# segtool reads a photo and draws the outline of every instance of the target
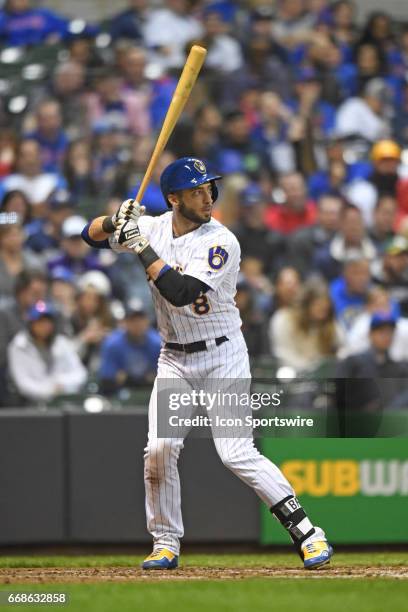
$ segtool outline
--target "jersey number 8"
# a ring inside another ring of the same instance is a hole
[[[210,310],[210,304],[208,299],[206,295],[204,294],[198,297],[192,304],[192,309],[195,315],[203,315],[207,314]]]

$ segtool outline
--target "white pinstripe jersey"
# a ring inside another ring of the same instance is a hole
[[[162,297],[153,282],[149,282],[157,317],[159,332],[165,342],[190,343],[195,341],[212,339],[225,335],[238,333],[241,327],[241,320],[234,299],[240,260],[240,246],[235,236],[219,222],[213,219],[195,230],[177,238],[173,237],[172,222],[172,211],[156,217],[144,216],[139,219],[140,232],[146,236],[155,252],[168,264],[180,272],[195,277],[203,282],[211,288],[207,293],[200,296],[193,304],[183,307],[175,307]],[[115,250],[119,250],[111,237],[111,247]]]

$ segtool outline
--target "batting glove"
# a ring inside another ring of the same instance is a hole
[[[137,224],[131,220],[126,221],[124,220],[120,220],[115,231],[115,238],[118,244],[134,251],[139,254],[149,245],[149,241],[145,236],[141,234]]]
[[[137,225],[140,217],[144,214],[146,209],[145,206],[140,205],[137,201],[132,199],[128,199],[121,204],[117,213],[116,212],[118,220],[131,220]]]

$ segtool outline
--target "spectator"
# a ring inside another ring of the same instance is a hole
[[[243,112],[238,109],[231,109],[226,112],[224,116],[224,130],[222,136],[222,142],[217,156],[216,165],[219,170],[222,174],[243,173],[249,173],[252,179],[259,175],[263,164],[263,157],[252,137],[250,127]]]
[[[113,197],[119,199],[118,206],[126,194],[131,192],[141,181],[150,159],[154,146],[154,142],[150,136],[146,136],[142,138],[134,138],[130,144],[129,159],[121,163],[116,174],[115,181],[113,188]]]
[[[31,252],[23,249],[24,241],[24,231],[22,227],[18,216],[14,213],[0,213],[0,303],[8,303],[13,299],[15,282],[18,275],[23,270],[28,268],[35,269],[33,268],[41,269],[42,265],[39,259]]]
[[[370,238],[368,237],[361,213],[357,207],[351,205],[347,205],[342,212],[339,232],[334,237],[329,244],[317,250],[314,259],[313,268],[324,276],[329,282],[340,274],[343,263],[350,259],[363,258],[370,261],[374,259],[376,255],[376,250],[374,245]]]
[[[22,191],[18,190],[13,190],[5,193],[0,208],[1,212],[15,213],[21,221],[22,225],[25,226],[31,221],[31,208],[30,203],[26,195]]]
[[[234,232],[240,242],[242,255],[247,256],[254,257],[264,262],[265,269],[265,273],[269,275],[278,269],[280,265],[285,259],[285,242],[282,236],[278,233],[265,227],[264,218],[267,205],[267,200],[261,190],[256,183],[248,185],[241,194],[241,216],[239,224],[234,228]]]
[[[271,308],[273,288],[271,283],[267,276],[264,273],[264,263],[262,260],[252,256],[247,256],[242,258],[241,267],[241,271],[243,279],[253,291],[255,307],[266,313],[270,312]]]
[[[395,198],[391,195],[381,195],[378,200],[375,207],[373,217],[373,224],[369,231],[369,235],[376,248],[378,253],[382,254],[395,235],[394,228],[396,224],[397,208],[397,203]]]
[[[358,46],[356,53],[356,67],[357,71],[355,77],[356,82],[355,82],[352,93],[355,95],[359,95],[364,91],[365,87],[370,80],[378,77],[385,78],[387,74],[388,70],[386,57],[379,47],[371,43],[365,43]]]
[[[282,202],[273,204],[266,213],[265,222],[268,227],[287,235],[302,227],[312,225],[316,220],[317,211],[315,203],[308,199],[306,187],[303,176],[299,173],[289,173],[279,177],[279,185],[281,192]]]
[[[150,133],[152,129],[156,130],[161,128],[164,118],[171,101],[176,85],[176,80],[165,72],[156,77],[152,77],[148,72],[148,53],[144,48],[140,47],[131,46],[123,44],[121,47],[117,46],[117,63],[120,71],[124,79],[122,86],[124,92],[130,94],[132,98],[137,99],[144,113],[145,119],[148,123],[146,133]]]
[[[390,133],[390,127],[389,122],[385,119],[390,93],[384,80],[376,78],[368,81],[361,96],[353,97],[345,101],[339,108],[337,112],[335,131],[340,136],[347,137],[362,138],[371,143],[389,137]]]
[[[289,49],[295,48],[301,44],[311,40],[312,31],[313,17],[304,13],[304,4],[302,0],[281,0],[278,4],[278,8],[277,17],[273,25],[273,33],[279,43]]]
[[[10,46],[14,47],[19,46],[36,45],[47,42],[55,42],[65,38],[68,32],[68,24],[66,19],[48,9],[42,8],[32,8],[31,4],[31,0],[6,0],[4,9],[0,11],[0,43],[5,46]]]
[[[89,371],[94,373],[98,370],[99,364],[101,343],[114,326],[114,319],[110,307],[109,299],[111,292],[111,285],[108,278],[101,272],[95,270],[83,274],[77,283],[78,291],[76,302],[76,309],[72,317],[71,321],[75,337],[75,344],[79,355]]]
[[[204,159],[212,165],[216,165],[217,156],[220,145],[220,136],[222,125],[222,116],[218,108],[213,104],[204,104],[195,111],[192,121],[185,121],[178,124],[170,141],[169,147],[176,156],[183,156],[186,150],[190,151],[192,156]]]
[[[147,16],[148,8],[148,4],[147,0],[128,0],[128,7],[123,11],[111,18],[109,30],[113,40],[128,39],[141,43],[143,39],[143,29]]]
[[[300,229],[290,235],[289,243],[290,255],[290,260],[297,269],[303,274],[310,273],[313,269],[313,264],[315,256],[318,250],[327,248],[329,244],[340,227],[340,223],[343,201],[338,196],[326,195],[322,195],[317,204],[317,216],[315,224]]]
[[[247,91],[262,91],[266,90],[275,92],[284,99],[288,97],[290,89],[290,76],[284,64],[286,57],[282,49],[271,38],[271,32],[272,14],[268,7],[260,7],[253,12],[251,20],[249,34],[246,38],[244,45],[244,63],[240,70],[230,73],[227,80],[220,84],[221,90],[221,100],[226,107],[234,105]]]
[[[378,198],[384,195],[395,197],[400,196],[399,192],[403,184],[399,177],[398,170],[401,159],[401,150],[397,143],[391,140],[381,140],[374,144],[371,152],[371,156],[373,167],[367,177],[363,177],[350,183],[345,191],[347,199],[362,210],[366,225],[370,226],[373,222],[373,212]],[[398,197],[401,201],[401,211],[408,212],[408,206],[404,201],[403,197]]]
[[[389,292],[391,298],[399,304],[403,316],[408,317],[408,240],[402,236],[396,235],[386,248],[384,254],[373,263],[371,271],[374,283],[381,286]]]
[[[161,191],[160,184],[160,176],[166,167],[175,160],[175,156],[169,151],[164,151],[158,160],[152,173],[151,180],[145,191],[146,211],[148,215],[156,216],[168,211],[168,206]],[[140,183],[138,183],[129,190],[127,194],[127,198],[135,198],[139,189]]]
[[[334,39],[338,44],[342,45],[343,53],[348,51],[352,46],[356,38],[356,29],[354,21],[355,13],[355,6],[353,2],[349,0],[337,0],[331,5],[332,26],[331,30]]]
[[[66,218],[63,223],[61,229],[62,238],[60,244],[60,252],[48,262],[48,268],[50,272],[56,267],[60,268],[62,267],[72,272],[77,279],[82,274],[90,270],[100,270],[102,267],[99,261],[98,254],[90,250],[89,246],[82,240],[81,233],[86,223],[86,219],[77,215],[73,215]]]
[[[106,68],[96,76],[95,87],[95,92],[90,92],[86,97],[84,101],[88,114],[88,120],[91,126],[95,126],[101,121],[107,124],[115,125],[124,131],[128,130],[132,134],[136,136],[144,136],[148,134],[150,130],[150,119],[144,99],[136,92],[123,88],[121,76],[114,69]]]
[[[7,176],[0,185],[0,189],[4,192],[15,190],[20,190],[26,195],[32,206],[32,212],[34,216],[41,216],[44,212],[45,203],[52,192],[58,188],[65,188],[66,184],[64,178],[58,173],[48,172],[44,172],[42,168],[40,152],[40,146],[36,140],[30,139],[21,142],[18,150],[16,166],[16,172]]]
[[[43,255],[47,260],[57,255],[62,237],[62,225],[66,218],[73,215],[74,204],[71,195],[65,190],[61,189],[54,192],[49,198],[46,217],[34,220],[26,228],[26,237],[25,246],[34,252]]]
[[[57,64],[53,73],[51,85],[47,93],[47,97],[52,98],[60,104],[59,110],[62,116],[61,122],[70,138],[77,137],[87,131],[86,116],[86,111],[84,103],[85,81],[86,73],[83,65],[78,62],[71,60],[67,60]]]
[[[294,83],[294,89],[295,97],[290,100],[289,105],[293,112],[297,113],[305,123],[311,132],[314,143],[331,134],[334,128],[336,115],[334,106],[322,98],[322,82],[317,71],[312,67],[305,66],[296,71]]]
[[[296,167],[295,150],[290,140],[291,136],[291,128],[295,118],[289,108],[283,104],[281,100],[277,94],[273,92],[265,92],[261,94],[259,102],[259,124],[252,132],[252,138],[257,143],[257,147],[262,153],[266,167],[271,171],[283,174],[293,172]]]
[[[377,47],[377,49],[385,55],[391,48],[393,44],[394,38],[392,30],[392,24],[390,16],[386,13],[380,11],[370,14],[359,41],[359,45],[366,44],[371,44]]]
[[[32,271],[24,270],[16,277],[14,289],[14,299],[0,305],[0,388],[5,392],[0,394],[0,405],[7,405],[7,385],[6,381],[7,367],[7,347],[12,339],[24,326],[28,309],[35,303],[40,300],[45,300],[47,293],[47,277],[40,271]]]
[[[67,335],[73,336],[73,329],[71,321],[76,311],[76,301],[77,289],[76,289],[74,276],[70,271],[65,268],[60,268],[56,267],[52,271],[50,279],[50,289],[49,293],[53,304],[60,315],[64,323],[64,330]]]
[[[266,318],[265,313],[255,306],[255,300],[254,291],[248,282],[243,279],[238,281],[237,286],[237,292],[235,296],[235,301],[236,305],[239,310],[242,323],[241,329],[245,339],[250,357],[258,357],[269,353],[269,348],[267,343],[266,324]]]
[[[243,57],[239,43],[229,34],[231,27],[228,17],[221,12],[216,4],[211,4],[204,9],[203,27],[204,26],[203,38],[200,42],[207,49],[206,66],[220,73],[230,73],[236,70],[240,70],[243,64]]]
[[[3,126],[0,135],[0,179],[11,173],[16,160],[17,146],[17,132],[12,128]]]
[[[92,161],[91,148],[89,142],[80,139],[72,142],[68,148],[64,165],[64,174],[66,178],[68,188],[74,200],[79,201],[83,201],[96,196],[98,191],[98,186],[92,171]]]
[[[372,171],[372,165],[370,161],[363,159],[355,159],[355,155],[349,153],[347,145],[347,139],[342,139],[333,134],[326,142],[322,164],[323,169],[318,170],[309,176],[308,183],[308,190],[311,197],[316,200],[322,195],[329,193],[344,197],[347,192],[346,190],[351,181],[361,178],[366,178]]]
[[[342,275],[332,281],[330,285],[330,293],[337,319],[344,330],[350,329],[358,316],[361,314],[365,307],[370,285],[370,267],[368,261],[360,257],[349,258],[344,263]]]
[[[26,136],[39,144],[42,164],[42,169],[47,172],[58,172],[61,168],[64,155],[68,145],[68,139],[62,127],[61,105],[55,100],[50,100],[52,99],[41,102],[36,110],[36,130]]]
[[[399,310],[399,305],[391,300],[386,290],[379,286],[373,286],[368,293],[366,307],[364,311],[356,318],[350,330],[348,330],[345,344],[341,351],[340,356],[345,357],[363,352],[369,349],[370,343],[369,335],[371,318],[376,313],[390,314],[395,317],[396,321],[395,330],[392,343],[389,350],[390,357],[396,361],[408,361],[408,318],[398,316]]]
[[[161,347],[161,341],[158,333],[151,325],[141,302],[134,301],[127,306],[123,328],[114,331],[104,340],[101,351],[101,362],[98,375],[102,392],[111,394],[124,387],[134,388],[151,383],[156,375],[157,364]]]
[[[335,355],[339,342],[339,334],[336,328],[333,308],[327,288],[321,281],[309,280],[304,285],[298,302],[294,306],[278,309],[271,319],[269,329],[269,336],[271,351],[282,365],[289,366],[299,371],[313,370],[324,360]]]
[[[203,32],[201,24],[192,14],[191,8],[193,3],[189,0],[165,0],[163,8],[156,8],[149,13],[147,17],[144,32],[144,40],[147,48],[151,50],[151,58],[156,62],[164,69],[170,68],[170,69],[182,67],[185,57],[184,51],[187,45],[190,41],[199,39]]]
[[[112,116],[103,119],[94,124],[93,134],[94,134],[92,162],[92,176],[93,182],[97,187],[97,192],[99,197],[105,199],[113,195],[114,187],[121,162],[121,154],[126,136],[126,131],[121,123],[117,123]]]
[[[309,46],[307,52],[307,58],[305,59],[306,69],[313,70],[317,73],[314,79],[318,83],[321,94],[321,101],[315,100],[313,106],[308,105],[317,112],[325,123],[325,132],[327,135],[331,131],[329,126],[333,126],[335,117],[335,107],[348,96],[354,93],[351,81],[355,78],[356,68],[352,63],[345,60],[341,45],[336,43],[329,34],[322,34],[315,37],[313,41]]]
[[[395,332],[396,320],[392,314],[380,312],[372,315],[370,325],[370,346],[367,351],[348,357],[338,364],[337,377],[346,379],[346,389],[347,410],[351,413],[355,411],[361,411],[379,413],[384,409],[399,408],[406,405],[408,388],[406,381],[408,373],[408,362],[395,362],[389,354]],[[362,379],[357,382],[349,379]]]
[[[95,44],[95,38],[96,32],[92,29],[86,28],[79,33],[70,36],[66,44],[67,48],[67,60],[80,64],[85,72],[85,79],[86,85],[91,85],[93,80],[93,75],[104,67],[106,63],[101,56],[97,47]]]
[[[273,312],[275,312],[281,308],[286,308],[294,305],[299,296],[302,284],[299,272],[295,267],[284,266],[277,273],[274,281],[273,298]]]
[[[126,90],[140,90],[147,100],[148,98],[145,91],[149,89],[149,81],[146,76],[147,54],[143,47],[135,46],[129,43],[124,43],[116,46],[116,63],[124,79],[123,86]]]
[[[140,106],[143,110],[145,120],[151,122],[150,107],[153,97],[156,92],[154,90],[157,85],[157,81],[153,82],[146,77],[146,71],[147,55],[145,50],[141,47],[129,46],[125,46],[118,58],[119,68],[124,79],[122,86],[122,90],[138,98]],[[170,104],[170,97],[168,101]],[[149,123],[149,130],[151,129]]]
[[[87,373],[79,358],[71,341],[63,335],[56,332],[56,312],[50,304],[40,301],[29,309],[26,328],[19,332],[10,343],[8,351],[10,374],[13,381],[19,392],[26,401],[40,403],[52,400],[60,395],[78,393],[86,381]]]

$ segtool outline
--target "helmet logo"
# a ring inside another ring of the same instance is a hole
[[[206,174],[207,172],[206,166],[204,164],[201,160],[195,160],[194,164],[194,168],[199,172],[202,174]]]

